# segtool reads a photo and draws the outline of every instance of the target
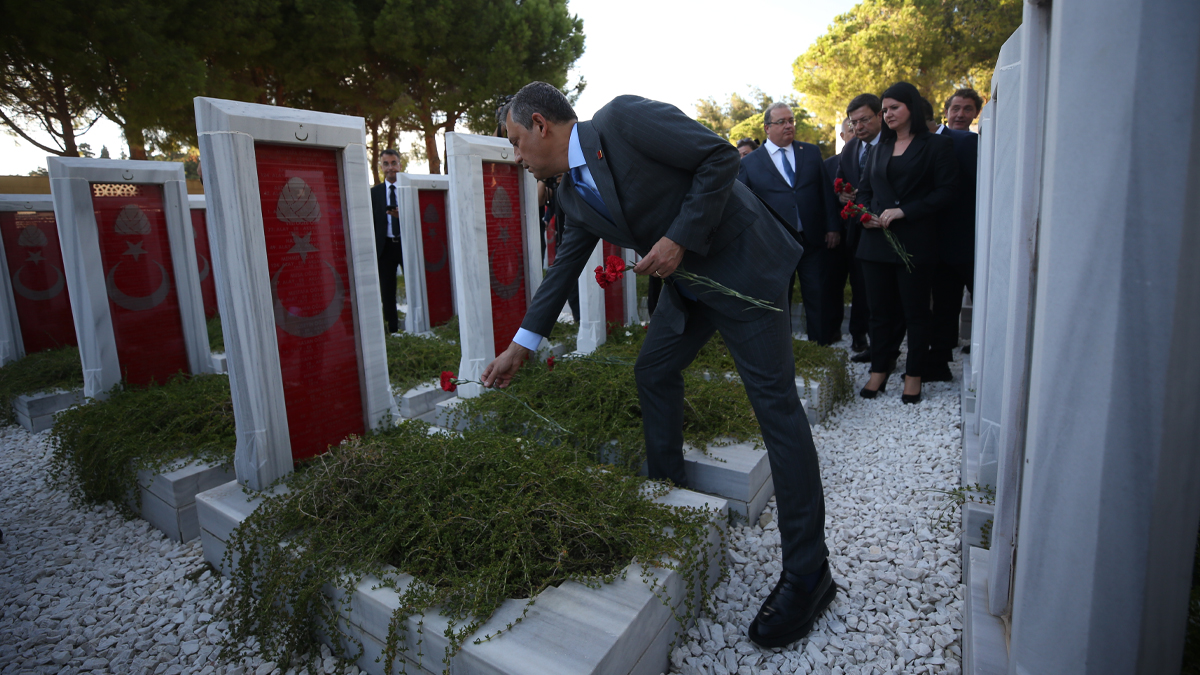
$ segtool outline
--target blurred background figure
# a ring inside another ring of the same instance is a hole
[[[753,139],[747,137],[739,140],[736,146],[741,157],[743,158],[751,152],[758,148],[759,146],[758,142]]]
[[[944,113],[947,127],[957,131],[969,131],[971,126],[980,113],[983,106],[983,99],[973,88],[962,88],[955,91],[946,101],[944,105]]]
[[[379,161],[384,180],[371,188],[372,211],[375,233],[378,270],[384,318],[388,333],[398,332],[399,328],[396,298],[398,273],[402,265],[401,231],[398,216],[398,199],[396,189],[397,174],[401,171],[402,160],[398,152],[391,148],[381,151]]]

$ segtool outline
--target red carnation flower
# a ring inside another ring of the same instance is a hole
[[[860,219],[861,223],[867,223],[871,221],[872,215],[869,213],[863,213]]]
[[[555,364],[555,358],[552,354],[546,361],[548,368],[548,370],[553,371]]]
[[[597,282],[602,288],[606,288],[610,283],[605,269],[599,266],[595,268],[595,277]]]
[[[441,374],[441,387],[444,391],[451,392],[456,391],[457,386],[455,382],[455,377],[454,373],[447,371],[443,371]]]

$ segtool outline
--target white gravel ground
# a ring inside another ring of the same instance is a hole
[[[779,539],[775,524],[730,529],[732,571],[716,592],[715,610],[689,631],[690,640],[672,652],[672,671],[688,674],[830,673],[834,675],[873,675],[885,673],[959,673],[962,599],[958,532],[945,531],[933,521],[943,496],[925,490],[955,488],[961,451],[957,383],[926,384],[926,400],[914,407],[899,402],[899,377],[894,375],[888,393],[873,402],[856,399],[814,431],[826,491],[827,535],[835,581],[844,589],[809,638],[782,650],[760,650],[746,639],[747,626],[779,575]],[[229,582],[212,576],[203,563],[199,541],[178,546],[141,520],[126,521],[112,508],[73,509],[64,491],[47,481],[46,433],[31,435],[16,427],[0,428],[0,600],[0,675],[15,673],[218,673],[268,675],[284,671],[257,658],[232,666],[216,659],[224,625],[210,621],[227,596]],[[333,672],[333,659],[323,659],[319,670]],[[856,366],[861,387],[866,367]]]

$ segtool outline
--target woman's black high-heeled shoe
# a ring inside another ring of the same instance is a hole
[[[886,391],[886,387],[892,371],[890,369],[885,372],[885,379],[878,390],[873,390],[869,389],[865,386],[859,391],[860,397],[866,399],[874,399],[877,395]]]
[[[901,399],[902,403],[907,404],[915,404],[920,402],[922,398],[922,392],[918,390],[918,393],[910,395],[911,394],[902,394]]]

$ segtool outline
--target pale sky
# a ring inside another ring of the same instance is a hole
[[[570,78],[573,84],[581,74],[589,82],[575,108],[581,119],[589,119],[597,109],[620,94],[635,94],[668,102],[694,117],[696,100],[711,96],[723,101],[734,91],[746,96],[753,86],[776,98],[792,94],[792,62],[820,35],[824,33],[835,16],[849,10],[859,0],[756,0],[745,4],[699,0],[685,3],[656,0],[570,0],[569,10],[584,20],[585,50]],[[14,136],[0,133],[0,175],[24,175],[36,168],[45,166],[45,152]],[[79,141],[89,143],[96,153],[105,145],[116,159],[125,147],[117,126],[102,120]],[[426,172],[423,162],[409,165],[409,172]],[[402,151],[409,150],[410,137],[399,144]]]

